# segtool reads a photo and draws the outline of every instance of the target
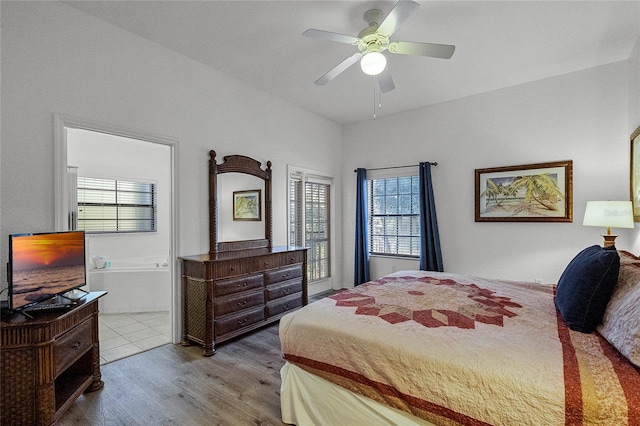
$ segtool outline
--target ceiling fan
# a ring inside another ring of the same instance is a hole
[[[390,38],[400,26],[407,19],[416,11],[419,6],[417,2],[410,0],[399,0],[383,21],[383,12],[378,9],[371,9],[364,13],[364,19],[369,25],[359,33],[357,37],[315,29],[304,30],[303,36],[345,43],[358,46],[359,51],[341,62],[318,79],[315,84],[323,86],[360,60],[362,70],[367,74],[376,76],[381,92],[385,93],[394,89],[395,85],[386,64],[386,57],[381,53],[387,50],[394,54],[416,55],[446,59],[452,58],[456,46],[440,44],[399,41],[390,42]]]

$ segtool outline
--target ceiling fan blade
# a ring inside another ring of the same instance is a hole
[[[388,66],[387,66],[383,72],[376,76],[376,79],[381,92],[386,93],[395,89],[395,85]]]
[[[359,52],[347,58],[339,64],[326,73],[315,82],[316,86],[317,85],[323,86],[343,72],[360,59],[363,53]]]
[[[400,26],[408,18],[416,11],[420,4],[410,0],[400,0],[393,8],[388,15],[378,27],[377,32],[388,37],[392,35]]]
[[[322,30],[314,29],[308,29],[301,34],[306,37],[316,38],[326,40],[344,43],[356,45],[360,40],[356,37]]]
[[[397,54],[417,55],[445,59],[450,59],[453,55],[455,50],[455,46],[451,45],[429,43],[411,42],[404,42],[400,41],[390,43],[388,48],[389,52]]]

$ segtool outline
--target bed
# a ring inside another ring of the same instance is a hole
[[[554,303],[558,286],[487,279],[455,274],[424,271],[401,271],[322,299],[282,318],[280,322],[280,337],[285,364],[282,369],[281,406],[284,423],[301,425],[418,424],[451,425],[640,425],[640,259],[621,250],[615,280],[596,331],[586,333],[571,329]]]

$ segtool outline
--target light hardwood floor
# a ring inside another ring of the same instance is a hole
[[[280,380],[279,371],[284,363],[280,350],[277,322],[243,337],[217,345],[215,354],[211,357],[202,357],[202,347],[196,345],[185,347],[170,344],[127,358],[112,362],[101,367],[105,387],[101,390],[81,396],[61,418],[57,425],[103,425],[107,426],[126,425],[283,425],[280,416]]]

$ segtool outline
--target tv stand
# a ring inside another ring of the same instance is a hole
[[[26,424],[53,425],[83,392],[91,392],[102,388],[104,384],[101,378],[98,333],[98,299],[107,292],[91,292],[66,311],[40,311],[32,313],[33,318],[29,319],[17,313],[10,313],[2,317],[0,324],[0,368],[1,386],[0,409],[2,424]]]

